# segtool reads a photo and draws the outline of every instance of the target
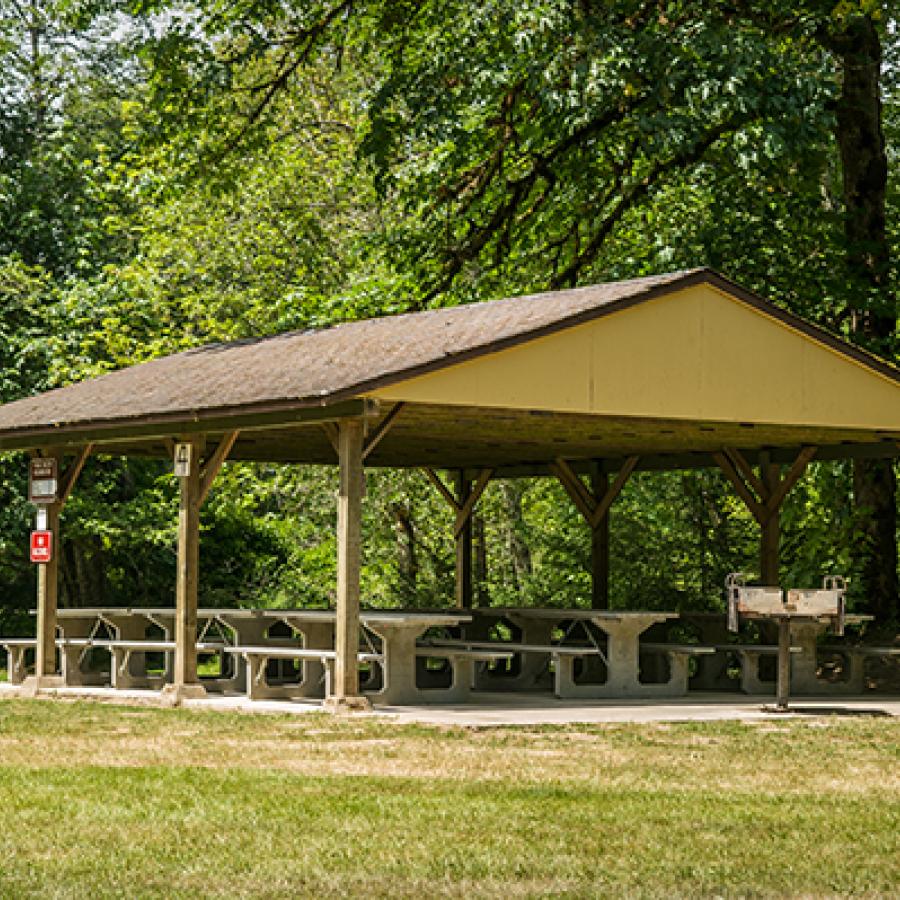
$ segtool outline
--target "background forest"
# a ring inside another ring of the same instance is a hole
[[[4,402],[135,362],[210,342],[323,326],[336,321],[707,265],[792,310],[896,362],[899,109],[896,10],[878,2],[591,2],[587,0],[363,0],[359,2],[0,0],[0,399]],[[334,591],[334,470],[231,464],[218,479],[202,516],[201,605],[325,605]],[[715,471],[635,475],[612,510],[612,606],[718,608],[727,571],[758,571],[758,528],[725,480]],[[92,458],[65,512],[60,590],[63,605],[168,605],[174,596],[176,485],[168,463]],[[782,583],[814,586],[826,572],[850,573],[855,602],[886,621],[897,617],[897,514],[896,465],[814,464],[785,504]],[[535,480],[491,484],[474,521],[478,603],[566,605],[589,604],[590,532],[557,483]],[[453,544],[449,509],[420,473],[371,472],[365,514],[364,603],[439,606],[452,598]],[[25,500],[26,460],[10,455],[0,461],[0,629],[26,628],[35,582],[25,551],[33,514]]]

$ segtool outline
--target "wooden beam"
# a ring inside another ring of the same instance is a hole
[[[323,422],[321,427],[332,446],[336,455],[339,455],[338,432],[338,428],[336,424],[332,422]]]
[[[607,515],[614,501],[618,497],[640,459],[636,456],[632,456],[626,460],[612,485],[598,500],[590,521],[592,528],[596,527]]]
[[[233,446],[240,432],[236,430],[225,435],[211,456],[204,465],[200,479],[198,504],[202,506],[215,479]]]
[[[753,495],[732,464],[729,458],[722,452],[712,453],[714,459],[722,471],[734,487],[736,491],[760,525],[764,524],[769,514],[767,509]]]
[[[326,406],[289,407],[256,411],[238,410],[231,411],[211,410],[207,415],[188,410],[148,418],[147,422],[116,421],[88,426],[73,425],[46,427],[25,430],[0,436],[0,450],[27,450],[37,448],[82,445],[87,443],[102,444],[131,441],[142,438],[163,440],[171,438],[173,434],[186,435],[199,435],[237,430],[246,431],[325,422],[334,422],[349,418],[371,416],[377,411],[377,402],[365,399],[353,399]]]
[[[756,474],[744,455],[736,448],[730,448],[726,447],[723,451],[748,484],[756,493],[759,498],[764,501],[768,498],[769,492],[765,484]]]
[[[337,578],[335,644],[335,675],[331,696],[326,699],[327,707],[334,711],[365,709],[370,705],[360,694],[358,661],[359,641],[362,494],[363,478],[363,423],[361,419],[350,419],[339,425],[339,480],[337,522]]]
[[[61,510],[64,507],[86,462],[92,452],[93,444],[86,444],[77,454],[75,459],[60,479],[58,495],[58,502]]]
[[[481,497],[489,482],[493,474],[493,469],[489,468],[482,469],[469,495],[466,499],[463,505],[459,508],[456,518],[454,529],[454,537],[458,537],[468,521],[478,501]]]
[[[444,499],[449,503],[458,515],[461,510],[463,505],[459,504],[453,494],[440,477],[434,470],[429,467],[422,467],[422,470],[426,476],[436,488]]]
[[[772,515],[779,509],[787,495],[804,473],[808,465],[816,455],[818,447],[808,445],[801,450],[788,472],[772,492],[766,502],[766,507]]]
[[[391,409],[385,417],[373,431],[363,450],[363,460],[365,461],[368,457],[390,430],[399,414],[405,405],[403,402],[397,402]]]
[[[199,520],[200,458],[203,448],[203,440],[198,436],[187,436],[183,442],[191,444],[191,459],[188,475],[179,477],[180,487],[176,582],[175,651],[172,693],[178,703],[185,688],[201,692],[197,671],[197,613],[199,582]]]
[[[591,565],[592,609],[609,609],[609,559],[610,535],[609,526],[610,516],[603,517],[591,531]],[[594,496],[605,496],[609,488],[609,475],[601,470],[599,463],[595,461],[591,475],[591,489]]]
[[[709,451],[691,452],[653,453],[642,454],[635,471],[682,471],[717,468],[718,464]],[[854,459],[896,459],[900,454],[900,450],[893,441],[882,440],[865,443],[820,445],[815,459],[819,461]],[[525,478],[555,476],[552,463],[531,462],[503,464],[496,466],[494,478]],[[771,461],[791,465],[802,447],[793,446],[771,448]],[[600,463],[601,471],[611,475],[620,470],[626,457],[605,457]],[[590,475],[591,460],[569,460],[568,465],[576,474]],[[759,450],[745,450],[741,453],[751,466],[758,461]],[[468,477],[475,477],[477,470],[469,467],[465,470]]]
[[[473,538],[472,520],[469,516],[460,532],[455,537],[455,597],[457,607],[465,609],[472,607],[473,594],[473,568],[472,564]],[[472,481],[461,471],[456,474],[456,494],[457,505],[460,510],[465,504],[472,491]]]
[[[777,506],[774,510],[767,509],[767,517],[761,522],[760,549],[760,573],[763,584],[775,586],[779,585],[780,553],[780,518]],[[760,457],[760,474],[765,486],[766,495],[772,497],[780,484],[780,466],[763,453]]]
[[[550,466],[551,471],[555,474],[572,501],[587,522],[591,524],[596,503],[594,499],[589,493],[580,478],[564,459],[558,458]]]

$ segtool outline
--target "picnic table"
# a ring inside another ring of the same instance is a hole
[[[361,610],[362,648],[367,655],[365,663],[377,659],[378,672],[362,687],[374,702],[385,704],[417,703],[460,698],[471,686],[470,663],[480,654],[442,653],[454,670],[450,688],[420,688],[416,683],[416,661],[422,654],[417,642],[431,628],[457,626],[472,619],[467,611]],[[245,655],[250,648],[299,648],[296,637],[273,638],[269,633],[272,626],[282,623],[302,636],[304,650],[321,650],[323,654],[271,654],[269,659],[301,664],[300,681],[255,687],[257,696],[284,697],[318,696],[322,693],[329,651],[333,649],[336,612],[331,609],[268,609],[202,608],[197,611],[198,639],[203,642],[218,625],[230,635],[220,651],[223,657],[235,658],[226,645],[242,647]],[[74,655],[86,646],[67,643],[72,638],[95,638],[101,624],[113,632],[115,641],[138,641],[146,638],[150,625],[162,630],[162,646],[147,644],[148,651],[165,652],[167,674],[170,670],[173,648],[168,645],[174,633],[175,611],[171,608],[83,608],[58,610],[58,626],[70,656],[64,670],[67,684],[82,683],[96,674],[82,672]],[[230,674],[203,681],[210,689],[226,691],[247,691],[247,666],[233,665]],[[131,647],[128,663],[131,680],[146,678],[146,655]],[[250,654],[256,660],[264,654]]]
[[[548,658],[554,655],[551,647],[556,644],[554,683],[555,694],[562,698],[586,698],[669,696],[685,693],[686,686],[677,675],[663,684],[648,684],[640,681],[640,635],[654,625],[678,618],[678,612],[504,607],[472,609],[478,625],[469,633],[486,636],[498,621],[506,620],[521,631],[521,645],[535,649],[521,649],[521,666],[518,673],[507,682],[513,690],[532,687],[542,672],[546,671]],[[577,683],[575,677],[575,661],[595,656],[606,664],[606,679],[601,683]],[[602,631],[607,638],[605,648],[591,638],[590,629],[584,629],[583,654],[579,655],[567,640],[578,623],[585,623]],[[554,635],[564,625],[568,627],[562,641],[553,641]]]

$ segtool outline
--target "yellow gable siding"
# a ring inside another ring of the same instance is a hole
[[[643,303],[592,322],[379,390],[371,395],[382,400],[550,410],[608,415],[900,430],[900,385],[820,344],[805,335],[710,286],[697,286]]]

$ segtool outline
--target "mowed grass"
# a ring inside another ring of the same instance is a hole
[[[0,701],[0,897],[54,896],[200,897],[211,896],[573,896],[900,895],[900,726],[895,720],[866,718],[737,723],[583,726],[566,728],[469,730],[398,726],[385,720],[236,714],[67,701]]]

